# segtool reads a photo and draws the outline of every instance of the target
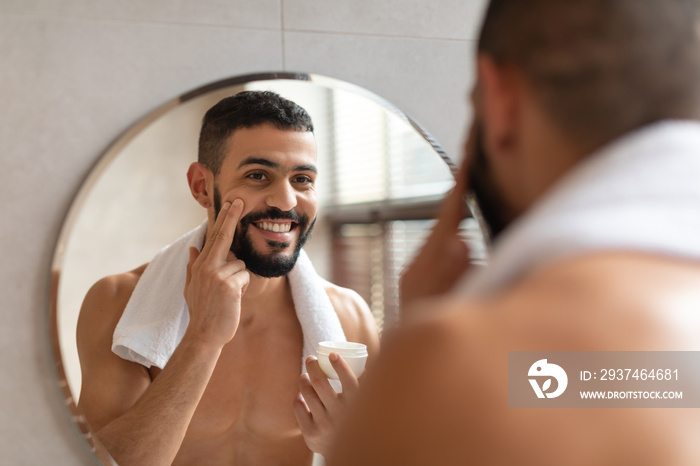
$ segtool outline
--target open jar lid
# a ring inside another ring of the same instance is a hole
[[[344,357],[367,357],[367,346],[361,343],[341,341],[326,341],[324,342],[320,342],[318,346],[318,353],[321,354],[328,355],[332,352],[335,352]]]

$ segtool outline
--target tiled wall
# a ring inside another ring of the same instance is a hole
[[[61,222],[81,182],[107,145],[133,122],[172,97],[203,84],[229,76],[259,71],[283,70],[319,73],[358,84],[388,99],[426,126],[451,154],[458,155],[467,115],[465,97],[472,75],[471,54],[485,0],[198,0],[131,0],[109,1],[71,0],[0,0],[0,201],[3,205],[0,226],[0,291],[0,464],[23,465],[49,464],[58,465],[92,464],[92,460],[69,420],[57,387],[49,344],[47,318],[50,263]]]

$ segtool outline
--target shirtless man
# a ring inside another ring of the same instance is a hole
[[[326,454],[337,419],[358,383],[342,359],[332,361],[343,381],[344,395],[335,394],[313,358],[306,359],[308,373],[300,378],[302,335],[286,274],[290,271],[317,215],[316,180],[316,147],[310,117],[301,107],[272,93],[248,92],[225,99],[207,112],[200,137],[199,161],[192,164],[187,174],[191,193],[208,214],[207,238],[201,251],[191,247],[184,293],[191,317],[185,335],[162,370],[122,359],[111,351],[113,332],[146,266],[98,281],[86,295],[79,319],[77,335],[83,378],[80,405],[95,436],[119,465],[310,465],[313,451]],[[379,340],[372,316],[363,300],[354,292],[326,283],[325,288],[348,340],[367,343],[369,355],[376,352]],[[309,408],[299,397],[300,385]]]
[[[700,242],[700,123],[700,55],[697,2],[680,0],[491,0],[478,47],[476,88],[473,97],[475,118],[465,152],[466,164],[433,232],[402,282],[404,327],[383,340],[383,349],[326,464],[334,466],[375,465],[700,465],[700,412],[692,409],[520,409],[508,407],[508,351],[699,351],[697,322],[700,311],[700,257],[693,236]],[[578,250],[570,244],[572,255],[537,260],[486,290],[464,296],[462,286],[487,283],[488,271],[513,267],[512,258],[537,243],[537,236],[516,244],[513,239],[527,228],[541,237],[554,227],[566,232],[566,213],[578,208],[594,221],[606,198],[581,197],[577,206],[561,209],[562,194],[573,186],[593,192],[614,193],[624,220],[614,217],[596,228],[601,244],[626,226],[627,217],[637,222],[625,245]],[[472,189],[496,237],[488,270],[461,280],[467,265],[457,231],[463,212],[463,194]],[[595,169],[601,177],[613,172],[625,184],[625,193],[588,177],[584,186],[574,184]],[[638,164],[652,168],[651,184],[637,185]],[[636,246],[638,237],[676,252],[665,253]],[[548,223],[534,223],[545,207],[559,216]]]

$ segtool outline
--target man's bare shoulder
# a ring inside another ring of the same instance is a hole
[[[378,333],[374,317],[369,307],[362,297],[356,292],[350,289],[341,287],[325,280],[323,282],[325,290],[341,322],[341,324],[348,340],[360,342],[367,344],[371,353],[378,348]]]
[[[588,255],[553,264],[532,271],[512,286],[497,294],[476,298],[450,296],[418,303],[422,317],[400,330],[394,344],[402,348],[397,353],[398,359],[411,357],[404,351],[411,347],[419,347],[430,355],[440,354],[459,363],[469,362],[460,359],[471,353],[479,355],[479,360],[489,358],[488,354],[507,356],[507,351],[699,351],[700,347],[696,330],[687,324],[687,316],[697,316],[700,308],[700,263],[629,253],[609,253]]]
[[[699,350],[698,340],[683,321],[690,315],[695,315],[700,307],[700,263],[652,254],[625,252],[606,252],[586,255],[562,261],[534,270],[501,295],[493,304],[508,322],[516,322],[535,335],[548,334],[549,345],[575,350]]]
[[[625,253],[601,253],[587,255],[557,262],[533,270],[511,286],[497,293],[476,298],[452,296],[417,303],[411,311],[419,334],[421,328],[457,333],[457,341],[468,335],[470,340],[485,338],[484,343],[507,345],[511,348],[538,350],[541,345],[550,350],[700,350],[696,336],[685,332],[689,329],[682,323],[682,317],[694,314],[700,307],[700,263],[643,254]]]
[[[105,277],[96,282],[86,295],[79,316],[76,335],[82,375],[82,383],[79,404],[92,428],[96,432],[127,411],[139,398],[147,388],[151,380],[147,368],[136,363],[122,359],[111,351],[114,331],[137,283],[146,267],[145,265],[128,272]]]
[[[520,410],[508,408],[508,351],[699,350],[700,344],[678,317],[700,307],[699,264],[627,254],[606,254],[563,261],[533,271],[502,293],[477,299],[452,296],[418,303],[423,316],[384,338],[381,355],[354,420],[350,422],[349,434],[353,440],[339,449],[337,458],[351,458],[328,464],[356,464],[376,462],[386,464],[462,464],[467,460],[477,464],[690,464],[700,456],[699,450],[682,441],[685,432],[699,428],[700,415],[682,410],[667,410],[661,413],[644,410]],[[580,450],[582,436],[597,448]],[[576,459],[571,457],[571,451],[578,451]]]
[[[368,305],[360,295],[355,291],[351,289],[338,286],[330,282],[324,280],[323,283],[325,290],[337,312],[346,315],[351,318],[358,320],[372,315]]]
[[[105,277],[99,280],[90,288],[83,302],[78,323],[78,332],[79,344],[82,336],[86,336],[99,329],[113,330],[118,322],[147,264],[130,271]]]

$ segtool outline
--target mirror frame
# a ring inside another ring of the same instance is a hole
[[[49,329],[53,360],[60,390],[69,414],[93,453],[105,462],[110,460],[100,456],[89,426],[84,416],[78,407],[69,386],[63,363],[63,357],[60,350],[58,316],[58,296],[67,245],[81,211],[94,186],[112,162],[131,141],[158,119],[176,107],[204,94],[228,87],[249,83],[254,81],[285,80],[304,81],[316,83],[329,88],[344,90],[361,96],[376,103],[405,121],[422,137],[427,141],[435,152],[447,165],[454,178],[457,173],[458,167],[436,140],[423,126],[388,101],[361,87],[344,81],[316,74],[285,72],[268,72],[240,75],[209,83],[182,94],[166,102],[150,112],[128,128],[115,139],[99,157],[88,173],[74,197],[61,225],[51,262],[50,275]],[[476,220],[483,235],[487,253],[490,245],[484,221],[473,197],[469,194],[465,199],[468,209]]]

